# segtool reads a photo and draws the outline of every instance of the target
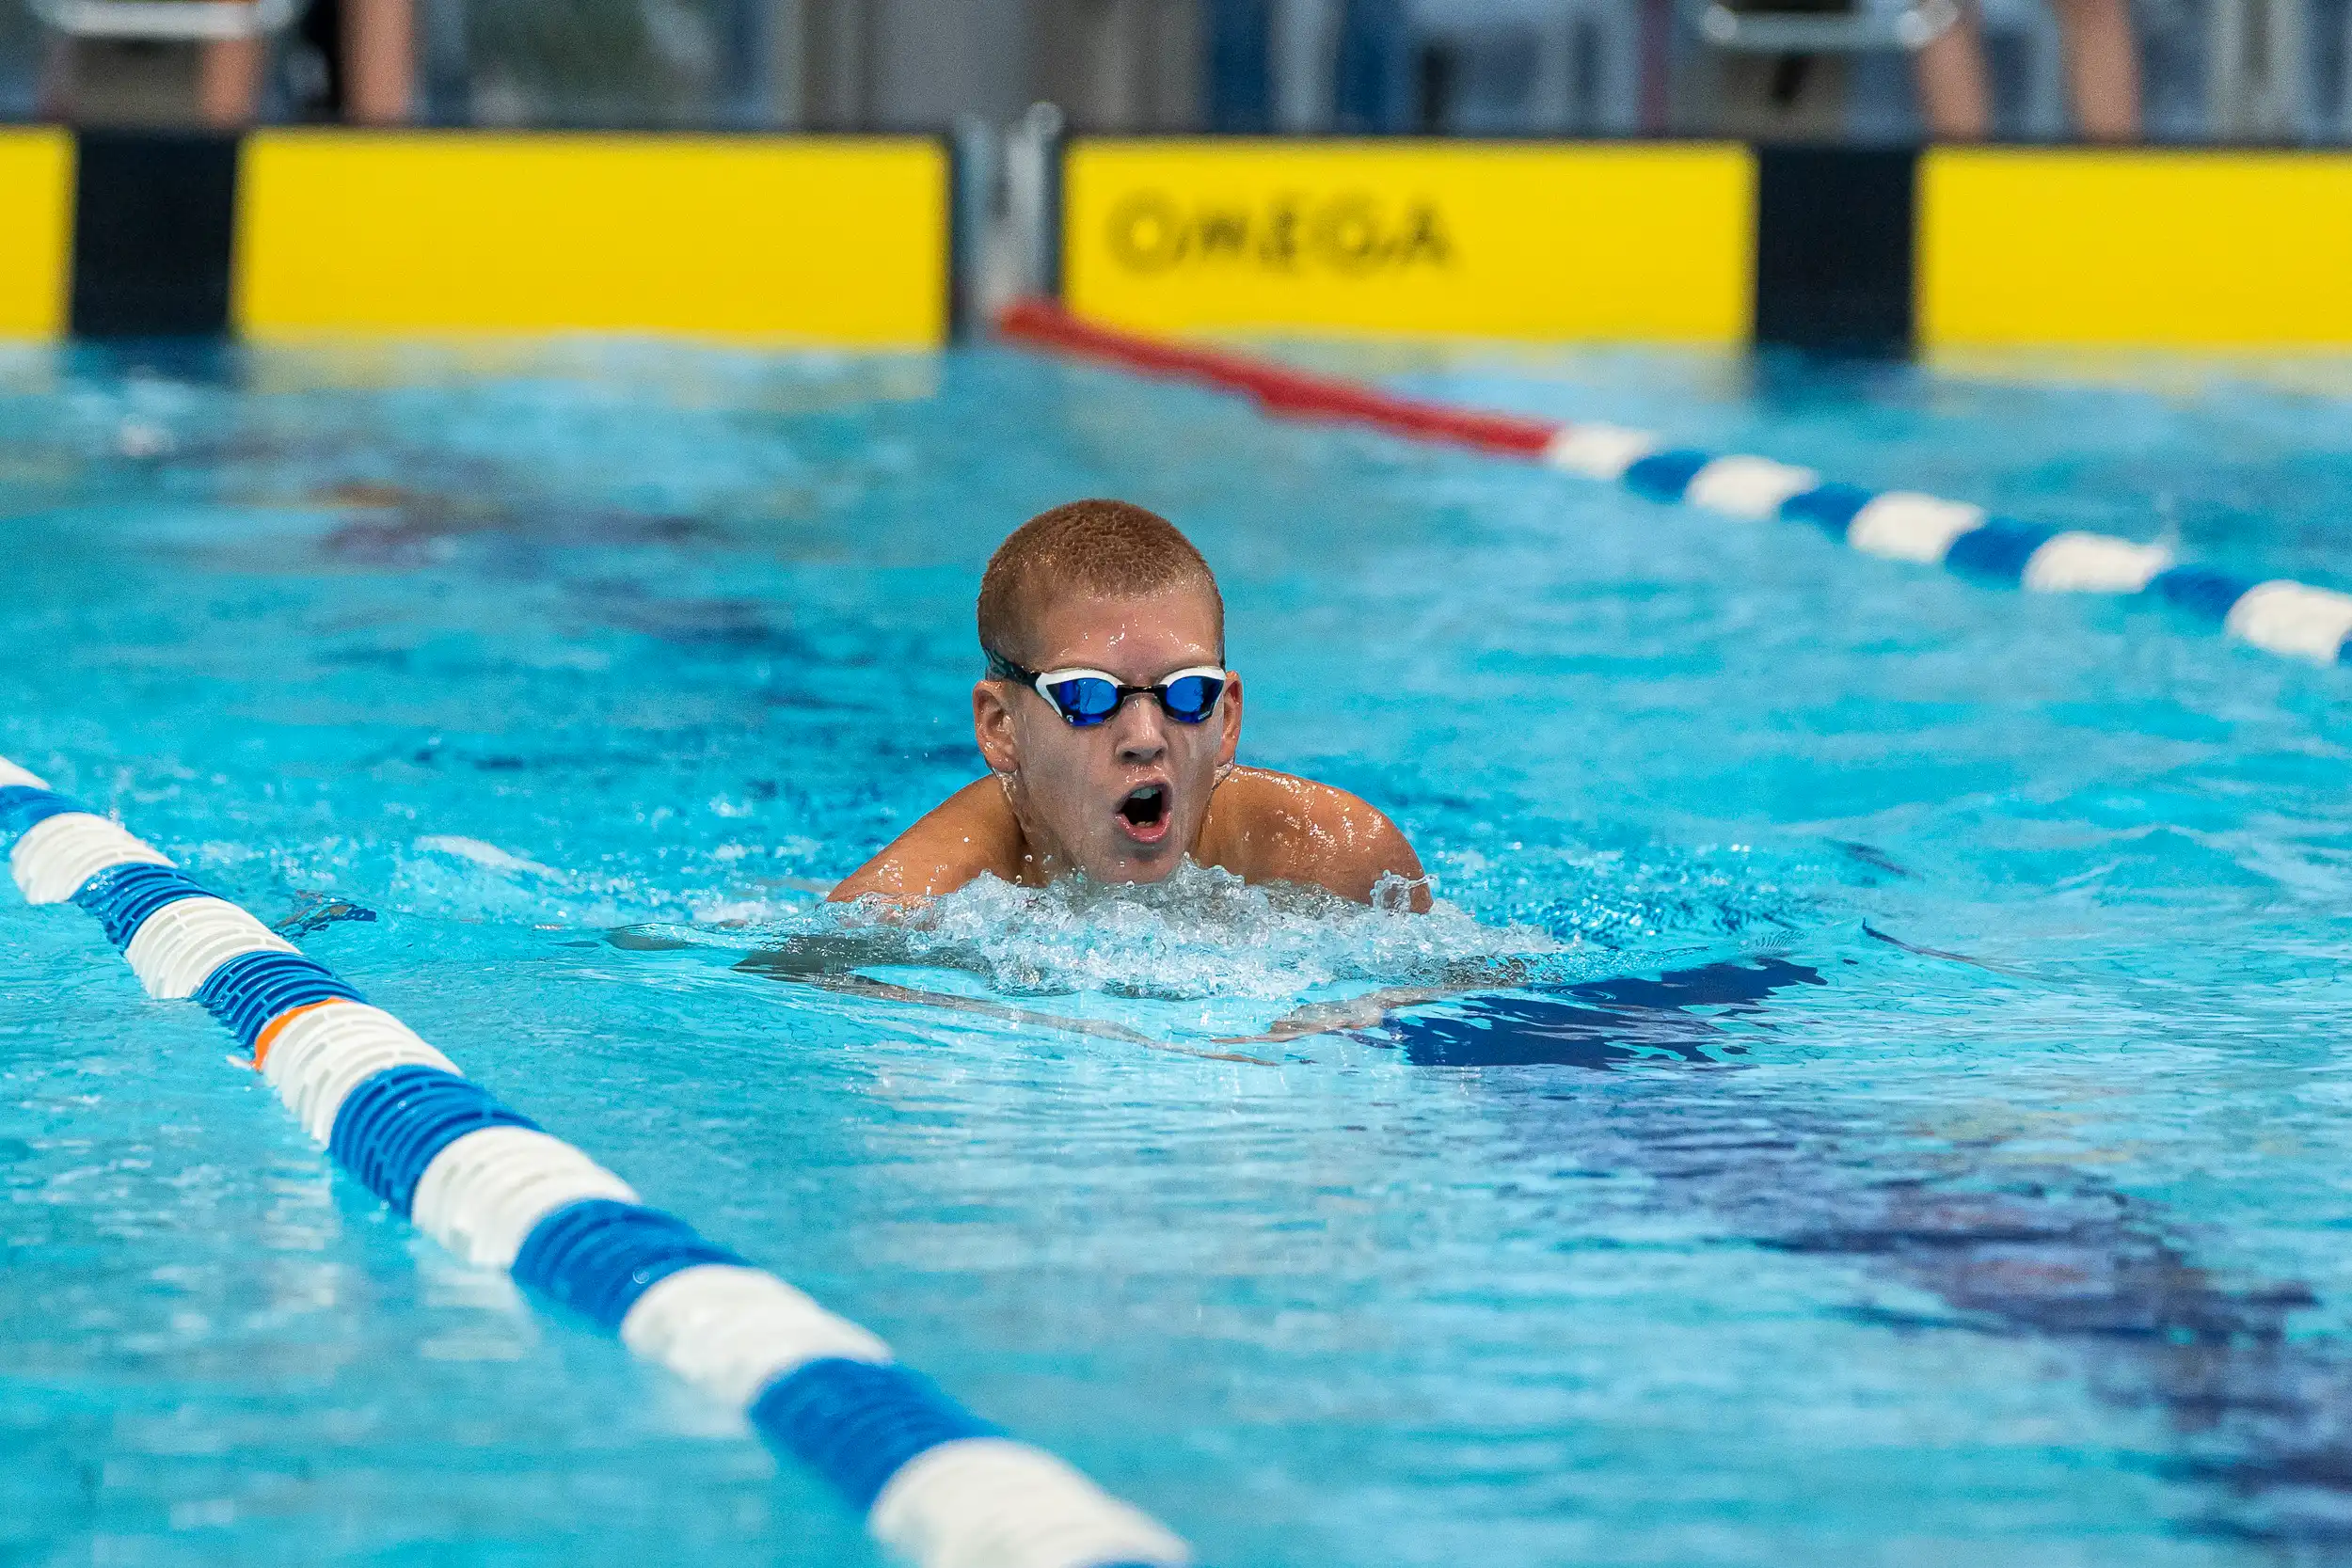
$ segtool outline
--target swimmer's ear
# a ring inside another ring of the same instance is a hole
[[[1226,696],[1220,705],[1218,716],[1221,731],[1217,760],[1220,768],[1230,768],[1235,761],[1241,729],[1243,707],[1241,680],[1238,674],[1229,673]]]
[[[999,775],[1010,774],[1017,768],[1017,750],[1014,743],[1011,715],[1006,701],[1005,683],[986,678],[977,682],[973,689],[974,736],[989,768]]]

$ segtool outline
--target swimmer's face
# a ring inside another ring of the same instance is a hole
[[[1174,721],[1151,695],[1129,698],[1106,722],[1085,728],[1071,726],[1039,691],[1009,680],[983,679],[974,689],[975,735],[992,769],[1004,778],[1041,880],[1073,869],[1106,883],[1152,882],[1168,877],[1197,844],[1219,769],[1235,756],[1242,714],[1240,682],[1231,676],[1216,711],[1196,725]],[[1009,652],[1041,672],[1083,666],[1115,675],[1124,685],[1148,686],[1183,668],[1221,663],[1216,610],[1204,592],[1185,586],[1142,596],[1071,595],[1057,602],[1034,625],[1028,645]]]

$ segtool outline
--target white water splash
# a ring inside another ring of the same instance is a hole
[[[554,879],[564,879],[566,874],[553,867],[511,852],[485,841],[458,835],[434,834],[418,837],[414,842],[414,848],[451,854],[488,869],[503,872],[521,872]]]
[[[1251,886],[1228,871],[1187,864],[1160,883],[1112,887],[1073,877],[1036,890],[984,877],[912,912],[899,913],[876,901],[825,906],[733,928],[667,926],[645,927],[648,938],[788,956],[814,974],[905,964],[968,971],[1001,996],[1037,996],[1091,992],[1152,999],[1294,999],[1332,987],[1507,984],[1534,961],[1563,953],[1558,943],[1531,927],[1487,927],[1441,899],[1424,915],[1355,903],[1320,890],[1285,885]]]

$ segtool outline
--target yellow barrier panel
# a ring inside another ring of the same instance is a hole
[[[1065,161],[1064,297],[1078,314],[1145,330],[1304,330],[1565,340],[1738,341],[1748,331],[1756,177],[1750,150],[1733,145],[1561,145],[1197,139],[1088,140],[1074,144]]]
[[[232,320],[241,332],[263,340],[335,334],[437,334],[609,331],[880,346],[935,345],[946,335],[949,180],[945,148],[926,138],[857,139],[593,135],[458,135],[263,131],[246,139],[240,166]]]
[[[1923,156],[1919,184],[1918,325],[1924,346],[2066,344],[2314,346],[2352,342],[2352,157],[2324,154],[2099,150],[2067,151],[1935,149]]]
[[[0,208],[9,218],[0,235],[0,338],[42,339],[57,337],[65,327],[70,285],[74,155],[71,135],[60,129],[30,128],[0,131]]]

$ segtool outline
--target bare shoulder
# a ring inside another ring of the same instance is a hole
[[[1369,902],[1373,886],[1386,874],[1419,879],[1423,872],[1412,847],[1386,815],[1360,798],[1325,784],[1266,769],[1237,768],[1216,790],[1196,858],[1228,868],[1249,881],[1284,880],[1321,885],[1346,897]],[[1415,908],[1426,908],[1425,891],[1416,895]]]
[[[930,812],[831,892],[830,901],[846,901],[875,894],[895,903],[911,903],[952,892],[987,871],[1010,880],[1018,878],[1023,845],[1019,826],[994,777],[985,777],[961,789]]]

